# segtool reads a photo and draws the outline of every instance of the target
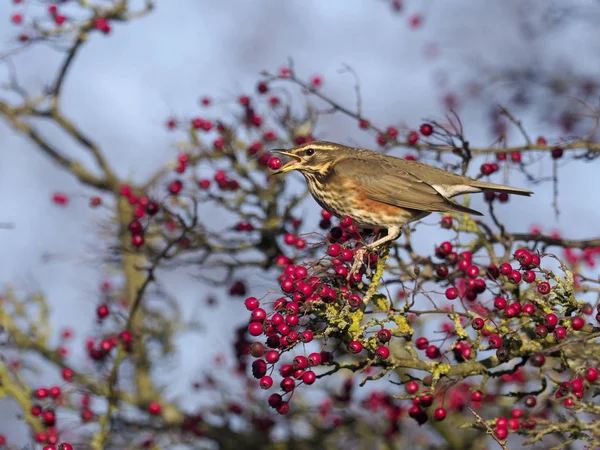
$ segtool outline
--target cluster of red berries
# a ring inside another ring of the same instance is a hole
[[[86,341],[86,348],[89,356],[92,360],[99,361],[104,360],[109,355],[112,350],[118,346],[119,342],[122,343],[126,351],[130,352],[132,349],[132,336],[130,332],[125,329],[118,334],[114,334],[107,337],[103,338],[98,341],[92,338],[88,338]]]
[[[211,131],[213,129],[213,125],[212,121],[197,117],[191,120],[191,127],[195,130],[201,130],[207,132]]]
[[[426,137],[432,135],[434,131],[434,129],[432,125],[428,123],[423,123],[420,127],[418,132],[413,130],[408,133],[407,138],[407,143],[410,145],[414,145],[418,142],[419,138],[419,133]],[[382,133],[377,136],[377,143],[381,146],[385,146],[387,143],[396,139],[399,133],[398,128],[391,126],[387,128],[386,133]],[[359,126],[364,129],[369,128],[371,123],[365,119],[361,119],[359,122]]]
[[[278,364],[281,378],[279,385],[283,393],[274,393],[269,398],[268,404],[284,415],[289,409],[289,395],[301,384],[312,385],[318,377],[312,368],[330,363],[333,357],[330,352],[324,351],[295,356],[291,362],[285,363],[280,359],[296,345],[310,343],[315,337],[312,327],[316,317],[322,314],[324,304],[340,310],[340,314],[350,314],[359,309],[362,302],[360,295],[352,292],[352,288],[363,276],[357,272],[348,282],[348,269],[354,258],[354,252],[343,244],[358,238],[358,230],[349,217],[343,217],[338,226],[331,229],[327,236],[329,243],[326,257],[330,264],[329,273],[311,276],[307,267],[281,260],[285,265],[279,280],[283,296],[270,303],[273,309],[269,313],[254,296],[247,298],[245,304],[250,313],[248,332],[253,337],[265,336],[265,342],[253,342],[250,346],[250,353],[255,359],[252,364],[252,372],[263,389],[270,389],[274,384],[273,373]],[[392,337],[391,331],[383,327],[374,334],[374,341],[366,338],[347,342],[348,353],[358,354],[366,349],[373,359],[380,362],[386,360],[390,354],[388,344]],[[289,232],[284,237],[285,244],[303,249],[307,241]],[[324,210],[321,217],[331,225],[332,216]],[[370,261],[376,261],[375,255],[370,255]]]
[[[529,283],[536,283],[536,274],[533,270],[540,265],[540,257],[524,249],[517,250],[514,256],[520,265],[520,269],[515,269],[507,262],[502,264],[498,267],[494,265],[490,265],[483,269],[473,263],[471,251],[464,251],[459,254],[454,251],[452,243],[446,241],[436,248],[436,256],[445,260],[445,264],[438,265],[436,269],[437,276],[441,279],[447,279],[451,274],[449,268],[454,267],[460,276],[459,280],[464,281],[464,292],[461,297],[471,301],[476,300],[478,295],[486,291],[486,280],[480,275],[485,274],[490,280],[495,280],[502,276],[506,278],[511,284],[518,284],[522,281]],[[446,298],[453,301],[461,295],[459,288],[453,286],[446,289]],[[539,283],[538,290],[542,293],[545,289],[549,289],[549,284],[543,281]]]
[[[37,401],[32,406],[30,412],[34,417],[39,417],[45,429],[36,433],[35,438],[36,442],[43,444],[50,444],[49,446],[53,448],[59,442],[59,433],[56,427],[56,419],[55,406],[60,405],[62,400],[62,393],[60,387],[56,386],[49,387],[51,388],[41,387],[34,391],[33,396]]]
[[[137,247],[141,247],[145,242],[144,234],[145,230],[142,224],[141,219],[145,217],[151,217],[157,214],[160,209],[159,204],[145,196],[139,197],[135,195],[129,185],[122,185],[120,189],[120,195],[127,198],[130,204],[135,207],[133,211],[134,218],[128,223],[128,229],[131,235],[131,241],[133,246]]]

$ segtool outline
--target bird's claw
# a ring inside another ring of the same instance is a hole
[[[356,273],[359,271],[362,265],[367,250],[365,247],[361,247],[355,251],[354,257],[353,264],[350,271],[348,275],[348,280]]]

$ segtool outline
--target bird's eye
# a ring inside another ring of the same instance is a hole
[[[306,150],[305,153],[308,156],[312,156],[314,153],[315,152],[314,149],[310,148]]]

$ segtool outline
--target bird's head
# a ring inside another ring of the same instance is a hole
[[[304,174],[324,175],[328,173],[330,168],[345,154],[348,148],[342,145],[323,141],[313,141],[288,150],[275,149],[270,152],[277,153],[292,158],[292,159],[280,168],[275,174],[285,173],[293,170],[297,170]]]

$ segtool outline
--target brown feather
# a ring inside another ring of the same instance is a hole
[[[369,199],[398,207],[431,212],[460,212],[478,215],[483,215],[479,212],[455,203],[443,196],[433,187],[413,174],[404,170],[392,161],[385,158],[379,158],[378,165],[366,164],[359,158],[349,156],[340,160],[334,167],[334,176],[343,176],[356,179],[364,191]]]

